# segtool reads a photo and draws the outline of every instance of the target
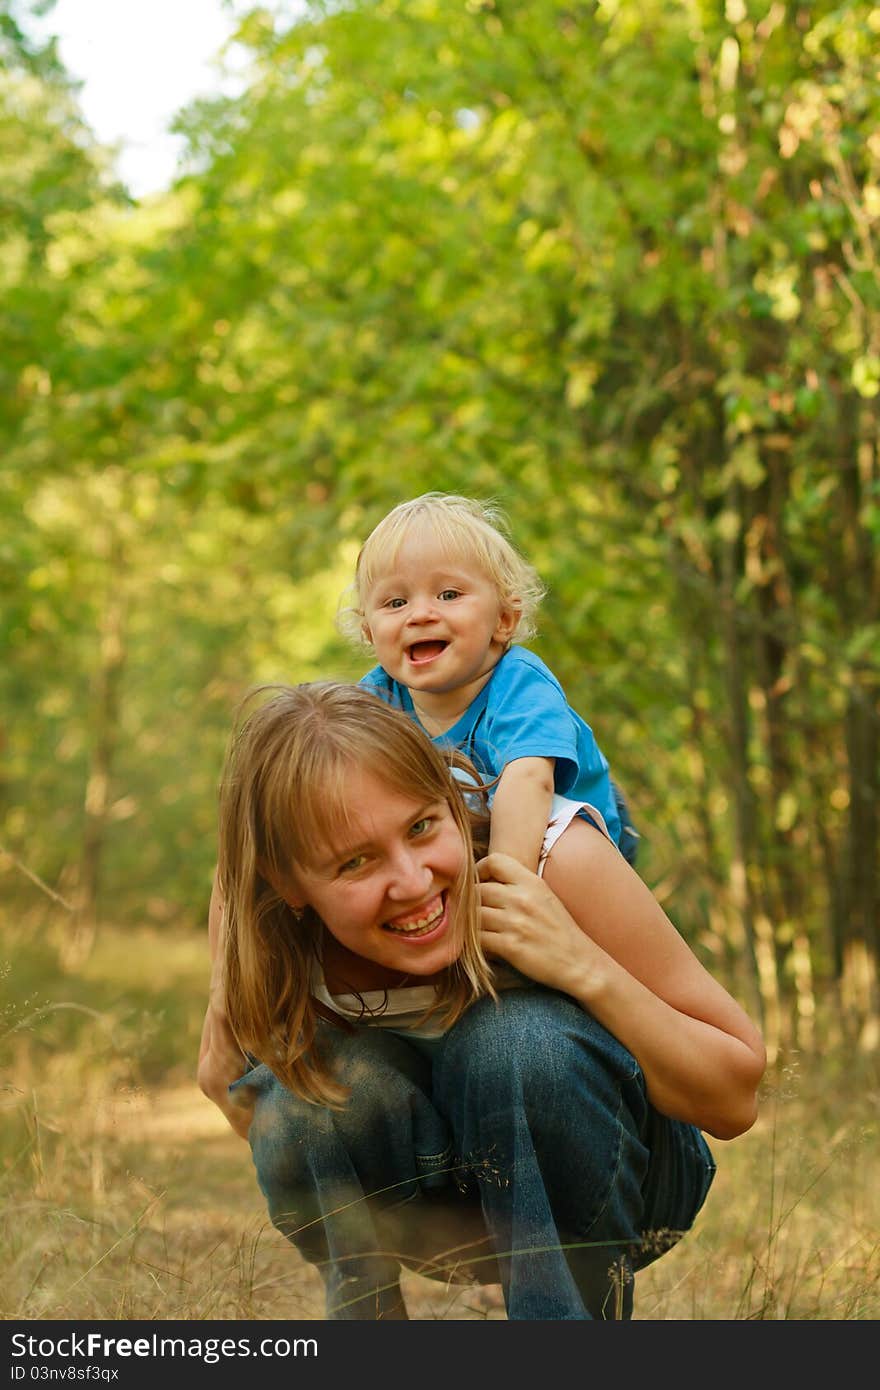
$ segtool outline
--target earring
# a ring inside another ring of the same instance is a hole
[[[303,918],[305,909],[300,907],[296,907],[292,905],[289,905],[292,913],[296,921],[300,922]]]

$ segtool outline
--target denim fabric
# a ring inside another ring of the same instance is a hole
[[[620,821],[621,828],[618,846],[625,859],[631,866],[635,866],[638,851],[640,836],[633,823],[627,802],[622,791],[618,785],[612,781],[612,789]]]
[[[690,1227],[707,1193],[715,1165],[699,1131],[660,1115],[647,1101],[642,1073],[630,1053],[569,997],[546,989],[506,990],[497,1003],[485,998],[469,1008],[431,1056],[401,1036],[365,1026],[349,1034],[325,1024],[320,1035],[322,1049],[353,1093],[341,1110],[317,1106],[291,1095],[265,1066],[258,1065],[230,1089],[250,1088],[256,1104],[250,1139],[256,1171],[273,1222],[322,1273],[330,1319],[400,1317],[399,1271],[403,1263],[430,1275],[501,1281],[510,1320],[577,1320],[632,1316],[633,1273],[665,1251]]]

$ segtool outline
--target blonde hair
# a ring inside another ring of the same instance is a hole
[[[369,646],[365,633],[365,601],[372,586],[394,563],[405,540],[418,527],[428,530],[446,554],[476,566],[494,585],[501,603],[518,614],[516,636],[523,641],[534,635],[536,611],[547,590],[537,572],[511,543],[507,518],[495,504],[452,494],[429,492],[395,507],[381,520],[366,539],[357,558],[354,581],[342,597],[336,621],[342,633],[353,640]]]
[[[346,774],[353,766],[368,771],[395,790],[422,802],[443,800],[448,804],[465,846],[462,869],[455,887],[456,915],[452,925],[462,949],[436,988],[435,1009],[450,1025],[476,997],[496,992],[479,941],[477,892],[472,841],[473,824],[489,819],[469,813],[449,763],[470,767],[460,754],[444,755],[409,718],[363,687],[318,681],[294,687],[266,686],[254,688],[240,705],[221,780],[219,823],[219,883],[223,898],[223,966],[227,1016],[240,1047],[265,1062],[287,1087],[312,1102],[341,1104],[348,1092],[330,1076],[315,1047],[318,1012],[310,988],[324,927],[312,908],[294,911],[282,895],[296,865],[307,866],[340,835],[358,809],[346,801]]]

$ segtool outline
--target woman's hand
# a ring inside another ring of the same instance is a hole
[[[197,1071],[197,1080],[201,1090],[222,1112],[233,1129],[240,1137],[247,1139],[252,1116],[253,1104],[251,1094],[245,1087],[237,1090],[234,1105],[227,1088],[245,1073],[250,1064],[237,1042],[227,1019],[222,974],[222,928],[223,906],[218,875],[215,869],[209,910],[208,933],[212,968],[209,989],[209,1001],[203,1025]]]
[[[756,1093],[767,1062],[760,1034],[740,1006],[702,966],[646,886],[602,833],[583,822],[574,822],[557,843],[545,869],[546,882],[503,854],[488,855],[479,864],[483,948],[488,956],[501,958],[532,979],[571,996],[629,1050],[642,1067],[651,1101],[663,1114],[692,1123],[718,1138],[731,1139],[753,1125],[757,1110]]]
[[[237,1044],[224,1015],[211,1004],[204,1019],[197,1074],[197,1079],[200,1089],[220,1109],[235,1132],[243,1139],[247,1139],[253,1111],[253,1102],[248,1088],[238,1088],[234,1104],[228,1090],[229,1085],[240,1078],[248,1068],[248,1061]]]
[[[487,956],[502,958],[525,976],[563,992],[572,992],[583,987],[585,971],[601,969],[603,953],[591,949],[592,944],[559,899],[539,877],[506,854],[492,853],[477,863],[481,907],[482,945]]]

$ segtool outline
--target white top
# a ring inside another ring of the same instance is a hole
[[[312,993],[315,998],[340,1016],[355,1024],[400,1030],[425,1038],[441,1038],[446,1031],[440,1018],[436,1014],[421,1025],[414,1021],[428,1010],[437,997],[433,985],[414,985],[385,990],[367,990],[357,994],[330,995],[320,971],[317,967],[312,982]],[[520,986],[528,986],[534,983],[509,966],[500,963],[494,969],[494,981],[497,989],[502,990]]]

